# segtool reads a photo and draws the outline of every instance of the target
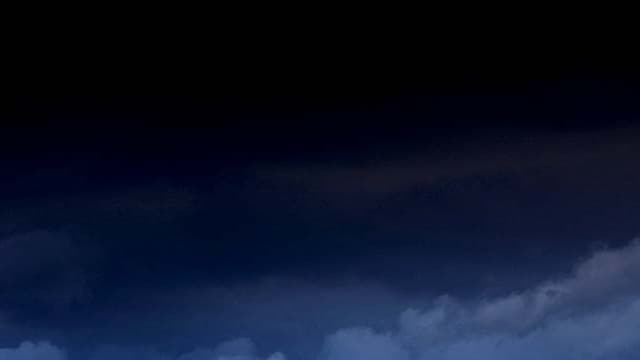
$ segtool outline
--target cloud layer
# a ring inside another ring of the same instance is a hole
[[[377,329],[356,326],[338,330],[326,337],[322,351],[300,360],[449,360],[484,359],[499,360],[513,359],[536,360],[541,359],[624,360],[637,358],[640,353],[640,242],[636,241],[623,248],[596,252],[593,256],[577,265],[571,275],[543,283],[525,291],[494,299],[479,299],[475,301],[460,301],[445,295],[435,299],[431,305],[423,309],[408,309],[400,315],[395,326],[388,329]],[[134,359],[143,360],[284,360],[285,356],[278,352],[265,357],[259,356],[252,342],[247,339],[236,339],[211,348],[196,349],[184,354],[164,354],[151,349],[104,347],[97,349],[89,356],[89,360]],[[25,342],[17,347],[0,349],[0,360],[66,360],[65,352],[46,342]]]

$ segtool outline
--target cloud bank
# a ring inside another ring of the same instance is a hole
[[[376,329],[356,326],[338,330],[325,338],[323,349],[301,360],[504,360],[509,359],[540,360],[544,359],[619,360],[636,359],[640,354],[640,242],[636,241],[623,248],[600,251],[577,265],[571,275],[543,283],[525,291],[498,298],[463,302],[447,296],[441,296],[425,309],[407,309],[399,315],[395,326],[387,329]],[[150,349],[106,347],[95,350],[88,360],[134,359],[144,360],[286,360],[285,355],[279,352],[261,358],[249,339],[236,339],[211,348],[196,349],[184,354],[163,354]],[[66,360],[65,352],[50,344],[26,342],[15,348],[0,349],[0,360],[32,359],[37,360]]]

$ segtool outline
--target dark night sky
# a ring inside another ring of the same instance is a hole
[[[477,81],[442,83],[380,95],[292,96],[61,96],[19,97],[4,102],[2,116],[7,123],[0,136],[0,359],[60,360],[64,350],[70,359],[152,359],[213,360],[237,352],[244,359],[280,359],[279,350],[290,359],[362,360],[451,359],[509,359],[525,350],[531,358],[631,359],[640,345],[633,322],[612,327],[608,335],[620,343],[576,349],[576,344],[602,338],[594,318],[610,320],[612,306],[629,319],[638,319],[640,250],[631,242],[639,233],[640,195],[640,97],[636,86],[621,81],[572,79],[559,81]],[[565,295],[558,300],[540,301],[552,288]],[[519,326],[504,319],[521,318]]]

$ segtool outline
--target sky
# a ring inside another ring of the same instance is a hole
[[[24,96],[3,100],[0,165],[0,360],[299,360],[634,359],[640,352],[640,252],[638,216],[640,209],[640,111],[637,87],[623,81],[568,79],[564,80],[454,81],[380,94],[149,96]]]

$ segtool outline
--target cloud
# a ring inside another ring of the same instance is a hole
[[[640,352],[640,241],[635,241],[622,248],[601,250],[577,265],[569,275],[548,281],[524,291],[493,299],[459,300],[445,295],[433,300],[431,304],[421,309],[410,308],[400,314],[395,325],[374,327],[355,326],[338,330],[326,337],[321,352],[311,352],[298,358],[305,360],[507,360],[515,359],[532,360],[634,360]],[[179,354],[163,353],[151,348],[101,347],[88,356],[89,360],[135,359],[140,360],[286,360],[285,355],[279,352],[260,357],[251,339],[239,338],[211,347],[201,347]],[[24,342],[16,349],[0,349],[0,360],[28,359],[33,360],[65,360],[65,352],[47,343]]]
[[[15,348],[0,348],[0,360],[66,360],[67,357],[65,352],[47,342],[39,342],[35,343],[31,342],[24,342]]]
[[[328,337],[325,343],[324,360],[360,359],[377,357],[382,360],[414,360],[519,359],[583,359],[587,360],[610,359],[632,359],[640,350],[640,244],[636,241],[624,248],[599,252],[576,267],[572,275],[566,278],[548,282],[524,292],[500,298],[469,303],[462,303],[445,296],[437,299],[431,307],[423,310],[409,309],[401,314],[397,327],[393,331],[379,332],[364,328],[344,329]]]

